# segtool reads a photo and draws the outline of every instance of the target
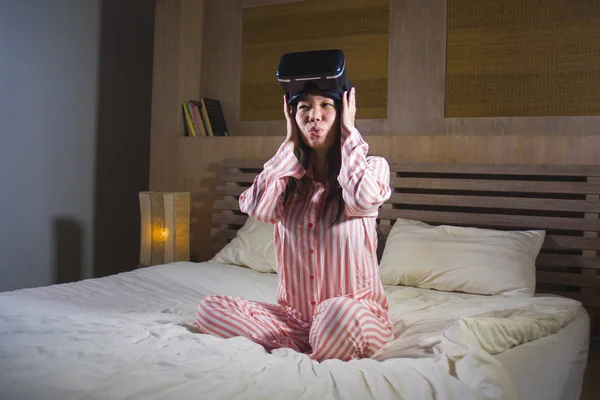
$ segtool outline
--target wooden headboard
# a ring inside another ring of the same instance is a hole
[[[598,329],[600,310],[600,166],[568,165],[518,165],[390,163],[393,195],[381,208],[378,221],[383,243],[395,220],[400,217],[422,221],[431,224],[446,224],[508,230],[545,229],[547,236],[537,261],[537,291],[562,295],[579,300],[586,306]],[[243,225],[247,217],[239,211],[238,196],[252,183],[255,176],[261,171],[264,161],[223,160],[214,204],[212,233],[213,251],[217,251],[235,236],[237,229]]]

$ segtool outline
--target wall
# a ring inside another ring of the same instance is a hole
[[[360,118],[356,124],[364,135],[379,134],[595,134],[600,133],[600,116],[567,117],[487,118],[444,118],[444,111],[446,60],[446,18],[447,0],[390,0],[388,79],[388,100],[387,119],[368,120]],[[201,84],[201,93],[205,96],[217,98],[222,101],[230,132],[234,135],[283,135],[284,124],[280,121],[264,122],[239,122],[239,86],[241,71],[242,28],[241,24],[243,7],[248,7],[292,2],[288,0],[221,0],[206,2],[203,56]]]
[[[0,121],[3,141],[0,150],[0,184],[2,191],[0,200],[3,228],[0,234],[0,290],[51,284],[59,273],[55,264],[55,249],[59,246],[64,249],[69,247],[58,243],[55,232],[66,232],[69,241],[82,248],[80,254],[73,257],[81,259],[83,276],[92,276],[92,263],[95,144],[96,135],[100,1],[88,1],[2,0],[0,6],[0,52],[2,59],[0,66]]]
[[[153,64],[155,0],[102,0],[101,18],[98,111],[98,135],[96,149],[95,199],[94,220],[94,276],[106,276],[134,268],[139,264],[140,228],[140,214],[138,193],[149,189],[150,130]]]
[[[241,25],[243,8],[268,4],[293,2],[298,0],[228,0],[212,1],[190,0],[158,0],[155,57],[150,185],[153,190],[191,191],[193,200],[192,217],[192,250],[201,260],[210,257],[210,217],[218,162],[224,158],[267,159],[282,141],[285,130],[285,120],[261,122],[240,122],[238,116],[239,87],[241,66]],[[385,156],[392,161],[485,163],[594,164],[600,162],[600,117],[490,118],[444,118],[446,0],[390,0],[390,17],[388,118],[384,120],[358,120],[357,124],[371,146],[371,152]],[[181,101],[200,96],[215,97],[222,101],[229,129],[234,138],[184,138],[179,106]]]
[[[121,36],[121,43],[106,36],[106,28],[119,30],[118,24],[136,25],[140,20],[112,21],[104,27],[106,11],[114,11],[118,1],[82,0],[0,0],[0,129],[2,140],[0,147],[0,215],[2,226],[0,233],[0,291],[65,282],[99,275],[110,271],[97,271],[93,246],[104,237],[111,236],[117,240],[133,233],[140,219],[113,219],[111,226],[96,223],[97,218],[106,218],[106,213],[96,214],[96,207],[111,196],[123,197],[125,193],[120,188],[127,183],[131,189],[125,195],[136,198],[138,188],[148,184],[148,137],[150,94],[148,89],[135,92],[137,63],[127,63],[139,46],[151,55],[140,72],[145,87],[150,86],[152,34],[147,35],[146,44],[134,43]],[[130,268],[131,258],[124,257],[121,249],[105,245],[101,251],[121,254],[119,268]],[[119,200],[113,199],[111,204],[120,216]],[[119,127],[117,121],[137,120],[129,123]],[[130,107],[119,113],[112,107]],[[127,250],[134,253],[140,251],[138,247]],[[110,105],[120,96],[126,98]],[[134,1],[138,7],[145,1]],[[129,141],[127,134],[137,138]],[[147,23],[141,30],[147,32]],[[153,13],[153,3],[148,8]]]

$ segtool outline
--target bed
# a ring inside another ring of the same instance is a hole
[[[373,358],[342,362],[334,359],[318,363],[286,348],[270,352],[244,338],[221,339],[198,333],[193,324],[198,301],[205,296],[216,294],[242,296],[253,300],[275,302],[277,273],[221,261],[249,220],[238,210],[237,197],[261,169],[263,161],[224,160],[214,203],[212,243],[216,257],[204,262],[181,262],[148,267],[112,276],[59,285],[0,293],[0,399],[173,399],[193,397],[207,399],[471,399],[575,399],[579,397],[594,314],[600,305],[598,270],[600,168],[581,166],[471,165],[445,164],[391,164],[393,195],[381,209],[379,221],[382,271],[396,243],[390,244],[401,221],[413,221],[433,227],[445,225],[495,231],[545,231],[535,263],[536,294],[531,296],[485,295],[398,284],[385,284],[397,338]]]

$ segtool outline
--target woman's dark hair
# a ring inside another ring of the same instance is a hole
[[[338,221],[342,214],[344,206],[342,194],[342,189],[338,181],[338,177],[341,169],[341,125],[339,122],[337,126],[336,136],[333,144],[328,151],[327,160],[327,169],[328,173],[325,185],[328,191],[321,213],[320,218],[323,218],[328,208],[337,206],[337,210],[334,218],[330,226],[334,225]],[[284,195],[284,206],[290,200],[302,201],[307,197],[308,177],[305,176],[300,179],[291,178],[288,182]],[[299,133],[300,142],[295,154],[306,171],[309,170],[313,162],[313,155],[314,151],[305,143],[300,132]],[[341,117],[340,102],[334,101],[337,112],[338,122]],[[295,116],[297,109],[297,104],[293,104],[293,116]]]

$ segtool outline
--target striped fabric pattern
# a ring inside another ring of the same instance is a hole
[[[344,360],[370,356],[393,336],[387,311],[388,303],[378,275],[376,221],[379,206],[391,196],[389,165],[385,159],[367,155],[368,145],[357,130],[342,135],[342,166],[338,179],[342,188],[345,205],[344,212],[337,224],[331,225],[336,215],[336,207],[329,207],[324,215],[320,217],[327,191],[324,185],[312,179],[312,171],[305,171],[289,147],[282,145],[272,159],[265,163],[263,171],[255,178],[253,185],[240,196],[240,209],[258,220],[275,224],[274,236],[278,279],[278,305],[269,305],[232,297],[214,296],[204,299],[198,307],[198,325],[201,330],[221,337],[246,336],[268,348],[288,347],[297,351],[308,352],[313,359],[339,358]],[[310,185],[304,201],[290,201],[284,208],[283,195],[290,177],[301,178],[307,174]]]

